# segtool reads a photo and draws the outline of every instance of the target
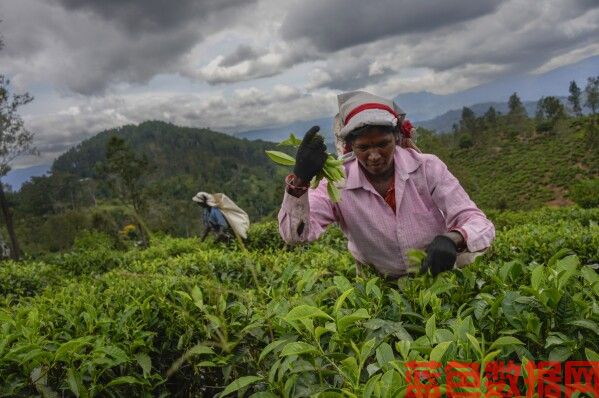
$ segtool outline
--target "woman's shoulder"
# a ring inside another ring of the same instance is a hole
[[[399,148],[406,153],[416,161],[421,163],[430,164],[444,164],[444,162],[436,155],[432,153],[417,152],[417,151],[411,148]]]
[[[437,155],[429,153],[422,153],[410,148],[398,148],[400,162],[407,173],[414,173],[435,174],[439,172],[443,172],[447,167],[445,164]]]

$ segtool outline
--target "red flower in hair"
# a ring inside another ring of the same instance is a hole
[[[411,138],[411,134],[413,127],[412,123],[407,119],[405,119],[402,124],[401,127],[402,133],[405,138]]]

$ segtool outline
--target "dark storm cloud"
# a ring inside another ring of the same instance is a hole
[[[259,51],[252,47],[248,45],[243,44],[239,45],[235,51],[227,55],[220,61],[219,66],[224,67],[230,67],[238,64],[245,61],[250,61],[255,59],[265,53],[265,51]]]
[[[40,79],[83,95],[99,95],[114,83],[144,84],[158,74],[179,73],[190,63],[198,61],[184,58],[207,36],[235,24],[245,7],[251,6],[256,1],[236,0],[217,0],[168,2],[155,0],[118,1],[66,0],[20,0],[0,4],[0,15],[4,21],[1,27],[9,43],[7,50],[0,53],[5,69],[33,80]]]
[[[468,87],[466,80],[478,85],[481,81],[515,73],[529,72],[545,64],[554,58],[595,43],[599,33],[599,2],[580,1],[576,2],[560,1],[549,1],[541,8],[537,2],[515,1],[505,3],[494,12],[463,24],[447,26],[434,31],[412,32],[345,49],[329,56],[325,65],[319,72],[321,78],[312,86],[336,89],[354,88],[351,79],[356,79],[356,87],[360,82],[360,76],[365,76],[368,84],[375,84],[382,78],[378,75],[368,76],[357,74],[355,67],[366,59],[384,69],[388,68],[399,74],[404,67],[424,68],[443,77],[447,73],[454,75],[454,81],[463,81],[455,87]],[[459,73],[469,64],[468,74]],[[434,77],[429,83],[437,81]]]
[[[309,39],[316,47],[323,51],[334,51],[392,36],[408,33],[428,31],[476,18],[494,12],[499,3],[499,0],[480,0],[475,2],[468,0],[438,0],[432,1],[410,0],[388,0],[376,2],[367,2],[360,0],[333,0],[324,2],[318,1],[303,2],[292,9],[288,14],[283,24],[282,34],[285,39],[292,40],[303,38]]]
[[[154,32],[164,32],[184,25],[191,21],[199,22],[206,19],[213,13],[254,2],[243,0],[179,0],[175,1],[153,0],[52,0],[53,2],[61,5],[66,9],[93,13],[107,21],[133,33]]]
[[[123,82],[140,84],[148,81],[154,76],[167,70],[176,70],[175,64],[179,57],[187,52],[197,41],[197,33],[192,28],[173,30],[170,35],[158,34],[147,34],[132,43],[124,40],[117,45],[99,46],[94,48],[104,53],[102,57],[97,57],[93,49],[82,50],[83,55],[81,61],[85,68],[78,69],[71,74],[66,82],[73,91],[84,94],[94,94],[102,91],[113,83]]]
[[[455,31],[450,37],[423,36],[413,41],[411,55],[414,64],[431,68],[436,71],[450,70],[464,64],[485,64],[504,65],[509,67],[510,72],[520,72],[529,70],[546,62],[553,57],[595,42],[599,31],[599,14],[591,9],[599,9],[599,2],[580,1],[560,4],[555,2],[545,7],[543,11],[534,3],[512,5],[508,12],[500,12],[487,22],[482,20],[480,26],[474,26],[470,32],[467,28]],[[461,38],[459,40],[451,40],[452,36]],[[520,14],[515,15],[518,10]]]
[[[328,65],[322,70],[316,70],[311,83],[311,88],[316,88],[327,87],[335,90],[348,91],[359,89],[369,84],[375,84],[384,80],[396,72],[389,68],[384,68],[376,73],[372,73],[370,60],[366,59],[353,59],[352,62],[344,62]]]

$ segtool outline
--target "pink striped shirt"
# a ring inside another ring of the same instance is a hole
[[[435,236],[453,230],[459,231],[466,240],[467,252],[458,256],[458,266],[473,260],[477,252],[482,252],[489,247],[495,236],[494,226],[478,208],[440,159],[432,154],[421,154],[411,149],[405,149],[397,146],[394,154],[395,174],[395,190],[397,209],[396,214],[367,179],[360,167],[357,158],[345,163],[346,181],[341,193],[341,201],[333,204],[328,198],[326,186],[327,182],[323,179],[317,188],[298,198],[286,193],[278,216],[280,234],[286,242],[292,244],[312,241],[318,238],[329,224],[337,222],[348,239],[348,249],[358,262],[374,266],[377,271],[392,278],[406,274],[408,268],[406,254],[410,248],[425,249]]]

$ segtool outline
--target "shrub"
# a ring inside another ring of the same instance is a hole
[[[582,180],[574,184],[570,188],[570,198],[580,206],[584,208],[594,208],[599,206],[599,178],[592,179]]]
[[[85,230],[74,239],[73,249],[80,251],[103,250],[112,249],[114,244],[112,237],[105,233],[96,231]]]
[[[278,220],[270,220],[259,223],[252,224],[248,232],[247,248],[253,250],[276,250],[284,247],[285,243],[280,236],[278,226]]]
[[[467,134],[463,135],[462,135],[459,140],[459,147],[462,149],[464,149],[472,147],[474,143],[471,135]]]

